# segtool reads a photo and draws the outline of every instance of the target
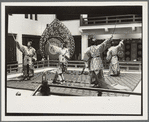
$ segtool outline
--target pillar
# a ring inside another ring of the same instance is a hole
[[[21,56],[23,56],[21,51],[16,47],[17,48],[16,52],[17,58],[18,63],[23,63],[22,59],[23,57]],[[22,44],[22,34],[21,33],[17,33],[16,40],[17,42],[18,40],[19,44],[23,45]],[[18,66],[21,67],[21,65]]]
[[[82,34],[81,38],[82,36],[81,43],[81,59],[83,59],[85,49],[86,50],[88,46],[88,35]]]

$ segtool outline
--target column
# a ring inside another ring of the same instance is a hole
[[[18,63],[23,63],[22,59],[23,57],[21,56],[23,56],[21,51],[16,47],[17,48],[16,52],[17,56],[17,59]],[[19,44],[23,45],[22,44],[22,34],[21,33],[17,33],[16,40],[17,42],[18,40]],[[19,67],[21,66],[20,64]]]
[[[87,49],[88,45],[88,35],[82,34],[81,38],[82,36],[81,41],[81,59],[82,59],[84,55],[84,51]]]

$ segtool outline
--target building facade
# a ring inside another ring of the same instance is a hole
[[[80,22],[81,20],[79,31],[80,29],[83,44],[81,50],[82,48],[82,52],[89,46],[91,46],[90,42],[90,38],[94,38],[93,37],[97,39],[99,44],[103,42],[106,38],[109,38],[113,33],[113,40],[114,44],[112,45],[118,45],[118,44],[122,38],[123,39],[126,41],[124,41],[125,45],[123,51],[124,49],[124,57],[119,60],[122,61],[141,61],[142,53],[142,16],[140,15],[136,15],[133,14],[129,15],[118,15],[112,16],[94,17],[89,17],[86,15],[81,15],[81,17]],[[107,50],[103,53],[103,59],[105,59]]]
[[[99,44],[103,42],[106,38],[108,38],[113,34],[114,45],[117,45],[121,39],[127,40],[125,41],[124,54],[125,52],[124,57],[119,60],[122,61],[141,61],[142,53],[142,17],[139,15],[126,15],[104,16],[97,16],[91,17],[86,14],[81,14],[79,18],[76,18],[72,20],[71,19],[67,20],[60,20],[70,31],[75,41],[75,52],[71,59],[72,60],[80,60],[82,59],[84,50],[89,46],[91,46],[90,40],[94,37],[97,39]],[[42,58],[39,51],[39,41],[41,36],[47,25],[51,23],[55,18],[56,18],[60,19],[54,14],[39,15],[33,14],[11,14],[13,15],[9,15],[8,24],[8,29],[7,52],[7,62],[8,64],[17,63],[22,63],[23,59],[22,53],[17,49],[15,44],[13,40],[12,34],[15,36],[17,41],[21,44],[26,45],[28,39],[34,39],[33,46],[36,50],[38,55],[37,56],[38,60],[41,60]],[[106,50],[103,54],[103,60],[105,59],[106,55]]]

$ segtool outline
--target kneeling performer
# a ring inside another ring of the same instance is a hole
[[[67,69],[66,64],[67,64],[70,57],[70,53],[68,48],[67,47],[67,42],[64,42],[61,46],[61,48],[57,46],[51,45],[50,44],[50,48],[54,50],[55,52],[59,54],[59,63],[58,68],[55,75],[53,82],[53,83],[62,84],[60,83],[66,81],[64,80],[64,76],[63,73],[66,72]],[[57,78],[59,78],[60,82],[57,81]]]

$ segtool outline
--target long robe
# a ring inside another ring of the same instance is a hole
[[[97,85],[99,87],[104,88],[108,88],[111,86],[107,87],[108,85],[105,81],[103,73],[103,67],[104,69],[101,57],[102,52],[103,52],[108,48],[108,44],[110,44],[111,40],[111,38],[110,38],[108,39],[107,39],[102,43],[96,46],[97,45],[95,45],[88,47],[84,53],[84,55],[83,59],[86,63],[87,61],[89,65],[90,73],[91,83]]]
[[[37,60],[36,50],[32,47],[29,47],[29,48],[26,46],[22,45],[17,42],[16,43],[18,48],[24,55],[23,69],[23,73],[25,77],[29,75],[30,74],[28,74],[30,70],[32,76],[33,74],[34,76],[34,70],[33,59],[36,60]]]
[[[60,81],[64,80],[64,78],[63,73],[66,72],[67,68],[66,65],[68,62],[68,61],[65,57],[65,56],[69,58],[70,58],[70,53],[68,48],[61,48],[57,46],[51,45],[50,44],[50,48],[54,50],[55,52],[59,54],[59,63],[56,73],[54,80],[55,83],[57,79],[59,76]]]
[[[130,90],[130,88],[128,88],[128,87],[117,84],[115,84],[111,85],[105,82],[105,79],[103,73],[103,65],[101,57],[101,53],[105,51],[108,47],[108,45],[111,41],[111,39],[108,39],[106,40],[102,43],[96,46],[92,46],[87,48],[87,49],[84,53],[84,55],[83,60],[84,60],[86,65],[88,64],[90,65],[89,70],[90,68],[90,77],[91,83],[95,84],[96,86],[96,87],[108,89],[123,90]],[[101,92],[98,93],[101,95]]]
[[[120,70],[118,58],[118,51],[119,53],[121,46],[122,48],[123,43],[120,42],[119,45],[110,47],[107,53],[107,60],[110,61],[109,72],[110,75],[118,75],[116,76],[120,75]]]

